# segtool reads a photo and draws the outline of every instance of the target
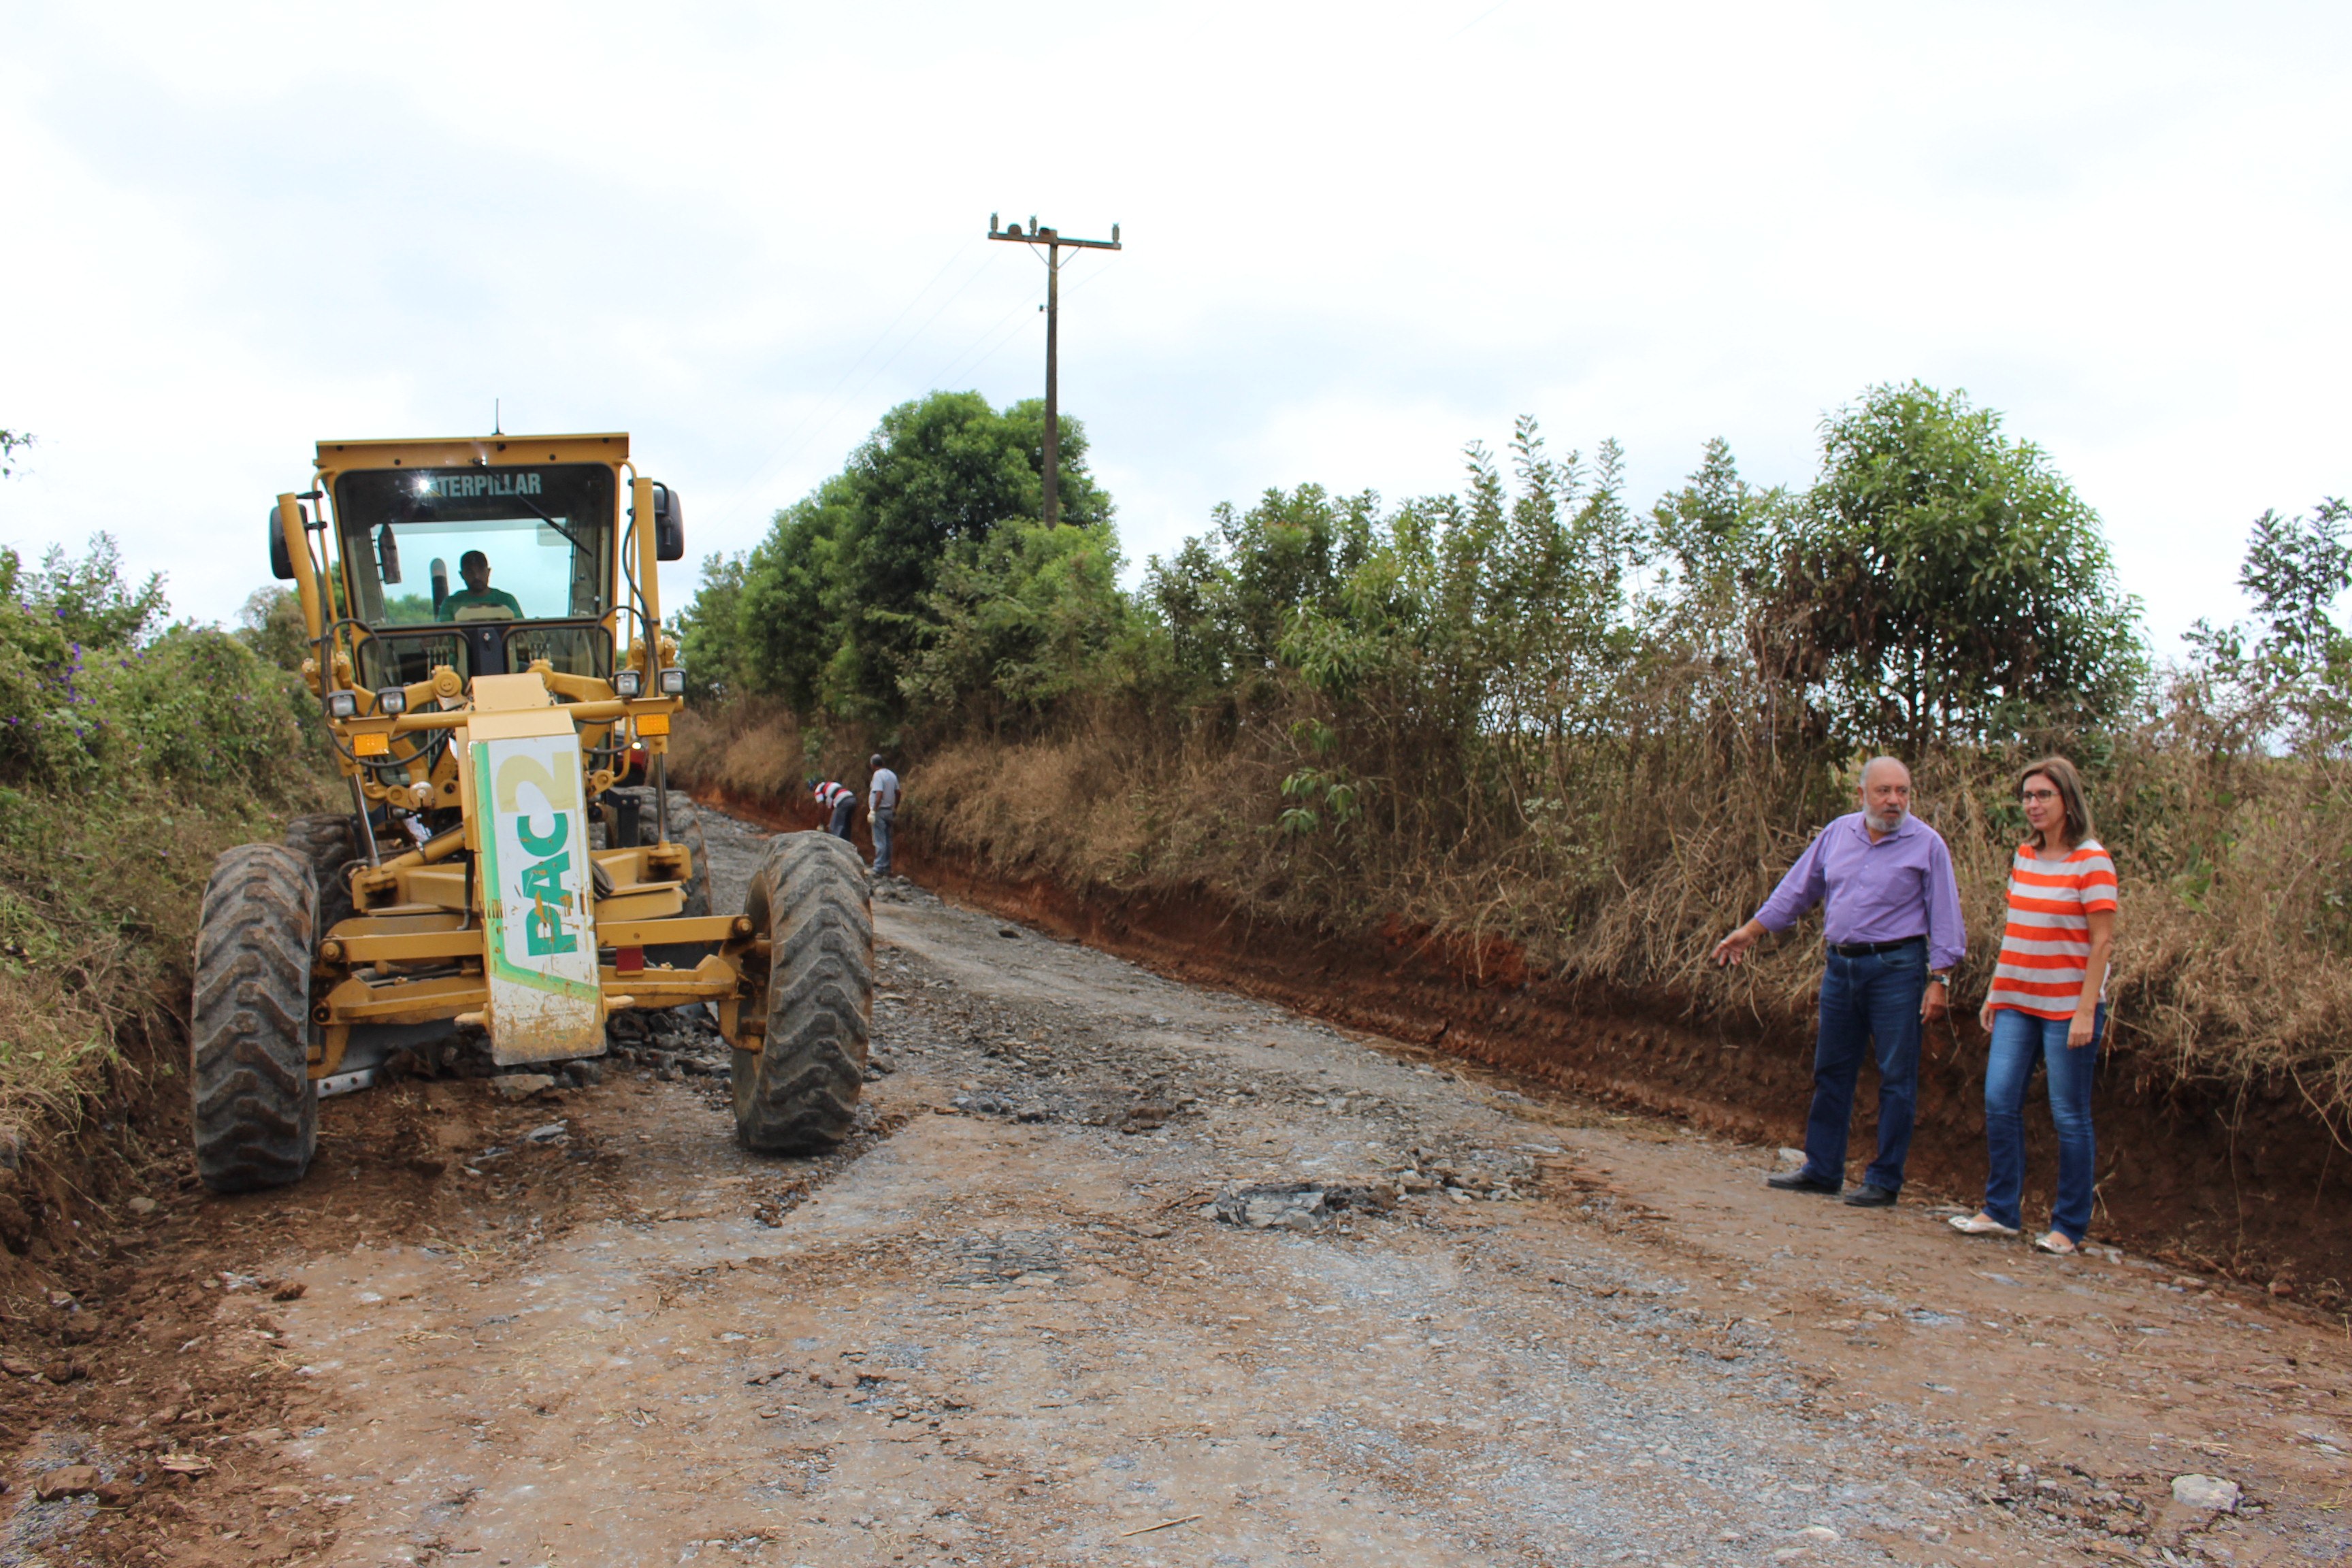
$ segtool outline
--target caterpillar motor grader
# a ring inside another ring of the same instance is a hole
[[[302,668],[350,797],[350,812],[299,818],[282,842],[240,846],[218,858],[202,904],[192,1002],[194,1136],[200,1178],[216,1193],[295,1183],[311,1161],[320,1095],[365,1086],[396,1052],[436,1066],[482,1043],[498,1067],[594,1058],[605,1049],[607,1018],[623,1010],[707,1006],[730,1046],[738,1140],[757,1152],[800,1154],[830,1149],[850,1131],[866,1064],[872,997],[872,913],[863,862],[844,841],[811,832],[772,838],[740,913],[710,912],[707,868],[679,833],[691,810],[666,787],[666,752],[686,683],[660,616],[657,567],[684,556],[682,506],[675,491],[635,471],[625,434],[319,442],[311,487],[278,496],[268,528],[271,571],[298,595],[311,651]]]

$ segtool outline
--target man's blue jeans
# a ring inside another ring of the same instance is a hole
[[[892,857],[892,844],[895,806],[878,806],[871,812],[870,820],[875,856],[873,868],[874,875],[878,878],[891,875]]]
[[[2047,1066],[2050,1104],[2060,1149],[2057,1188],[2051,1227],[2079,1245],[2086,1235],[2094,1201],[2095,1148],[2091,1105],[2095,1062],[2105,1014],[2103,1005],[2096,1010],[2091,1043],[2075,1049],[2066,1044],[2072,1019],[2044,1019],[2006,1006],[1995,1012],[1986,1078],[1986,1116],[1990,1166],[1983,1212],[2007,1226],[2022,1229],[2021,1205],[2024,1172],[2023,1107],[2036,1067]]]
[[[1883,952],[1850,957],[1830,952],[1821,990],[1813,1094],[1806,1133],[1806,1173],[1833,1186],[1843,1186],[1853,1104],[1862,1063],[1874,1046],[1880,1081],[1877,1121],[1878,1155],[1864,1174],[1864,1183],[1899,1193],[1915,1121],[1922,1025],[1920,1011],[1927,979],[1925,940]]]

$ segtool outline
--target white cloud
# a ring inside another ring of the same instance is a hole
[[[184,611],[225,616],[261,578],[260,518],[320,437],[477,430],[499,397],[510,429],[631,429],[643,459],[688,495],[695,552],[753,542],[768,513],[829,472],[890,403],[946,384],[1010,400],[1038,389],[1040,266],[980,237],[990,210],[1095,235],[1121,221],[1129,250],[1076,263],[1066,279],[1064,400],[1087,424],[1136,560],[1170,547],[1216,502],[1307,479],[1399,496],[1455,482],[1458,447],[1532,412],[1561,448],[1623,440],[1638,500],[1673,482],[1722,433],[1758,480],[1802,480],[1820,416],[1883,378],[1965,386],[2046,447],[2108,520],[2125,574],[2160,632],[2238,607],[2229,584],[2248,518],[2344,489],[2347,142],[2337,89],[2351,29],[2338,6],[1571,5],[1447,0],[1420,6],[553,6],[0,8],[0,159],[11,172],[0,424],[39,433],[30,474],[0,486],[0,540],[31,547],[111,529],[135,561],[163,566]]]

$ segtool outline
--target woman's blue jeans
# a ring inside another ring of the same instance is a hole
[[[1989,1166],[1984,1213],[2005,1226],[2022,1229],[2021,1205],[2024,1173],[2023,1107],[2036,1067],[2046,1068],[2051,1109],[2059,1145],[2058,1184],[2050,1227],[2079,1245],[2085,1237],[2093,1208],[2095,1153],[2092,1110],[2094,1074],[2105,1014],[2104,1005],[2097,1009],[2091,1043],[2075,1049],[2066,1044],[2072,1019],[2044,1019],[2005,1006],[1994,1014],[1985,1089]]]

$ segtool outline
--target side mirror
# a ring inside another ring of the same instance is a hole
[[[667,485],[656,483],[654,489],[656,555],[658,562],[681,561],[686,553],[681,500],[677,492]]]
[[[268,533],[269,563],[273,577],[279,581],[292,581],[295,577],[295,572],[282,531],[278,509],[273,504],[268,514]]]
[[[378,537],[377,545],[381,581],[386,584],[398,584],[403,581],[396,538],[394,528],[388,523],[382,528]]]

